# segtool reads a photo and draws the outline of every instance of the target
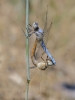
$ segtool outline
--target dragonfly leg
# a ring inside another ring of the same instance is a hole
[[[28,27],[28,30],[26,27],[28,34],[29,32],[28,37],[29,37],[35,32],[33,31]]]
[[[44,58],[41,56],[41,59],[45,62]]]
[[[47,60],[48,59],[49,61],[49,59],[48,55],[45,62],[44,58],[42,56],[46,53],[44,52],[43,51],[41,58],[45,63]]]
[[[28,37],[29,37],[35,32],[33,32],[29,34],[27,35],[29,36],[26,36],[26,35],[23,29],[22,30],[24,34],[24,36]],[[28,30],[27,28],[27,32],[29,33]]]
[[[43,56],[45,54],[45,50],[42,54]]]
[[[41,58],[45,53],[45,51],[43,52]],[[48,56],[47,57],[48,59]]]
[[[51,60],[50,60],[48,56],[47,57],[46,59],[47,67],[50,66],[54,65],[53,64]]]
[[[23,29],[22,30],[24,34],[25,37],[26,35]]]
[[[42,56],[46,53],[44,52],[43,51],[41,58],[44,62],[45,62],[44,58]]]

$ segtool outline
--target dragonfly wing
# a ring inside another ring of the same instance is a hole
[[[47,7],[46,17],[44,27],[44,30],[43,28],[45,34],[47,27],[47,19],[48,9],[48,5]]]
[[[47,44],[50,31],[50,30],[52,26],[52,21],[49,26],[48,28],[47,24],[47,21],[48,17],[47,19],[48,9],[48,5],[47,7],[46,18],[44,26],[44,30],[43,28],[44,32],[44,36],[43,39],[45,44]]]
[[[43,31],[44,29],[44,35],[43,39],[44,39],[46,45],[47,39],[47,21],[48,17],[47,19],[48,9],[48,5],[47,7],[46,17],[44,27]]]
[[[52,22],[51,22],[48,28],[45,29],[43,40],[44,40],[45,46],[47,44],[50,32],[52,26]]]
[[[40,59],[44,51],[39,42],[37,45],[37,46],[35,54],[37,60]]]

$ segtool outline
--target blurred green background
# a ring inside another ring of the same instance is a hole
[[[48,6],[48,23],[49,25],[52,20],[53,24],[53,27],[52,25],[51,32],[49,38],[48,47],[51,53],[57,62],[55,67],[53,68],[55,69],[49,69],[45,72],[41,72],[45,74],[39,74],[36,68],[32,73],[31,71],[32,77],[32,81],[30,82],[29,99],[30,100],[70,100],[75,99],[74,94],[75,96],[75,92],[73,91],[68,90],[61,85],[64,83],[70,84],[74,85],[75,83],[75,49],[74,51],[75,45],[75,0],[30,0],[30,6],[29,19],[29,23],[31,24],[34,22],[38,22],[40,27],[43,28],[44,26],[47,8],[47,4]],[[25,96],[24,91],[25,93],[26,84],[25,86],[26,72],[26,61],[25,42],[25,37],[23,36],[22,27],[25,31],[25,0],[0,0],[0,100],[24,100]],[[30,51],[31,51],[35,38],[34,34],[30,39],[29,41],[30,43]],[[30,59],[30,66],[32,66],[31,57]],[[41,79],[41,83],[40,81]],[[43,79],[43,83],[42,81]]]

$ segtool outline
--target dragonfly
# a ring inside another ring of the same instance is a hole
[[[46,30],[46,26],[42,31],[42,29],[38,27],[38,23],[34,22],[32,26],[34,29],[35,30],[31,31],[31,34],[30,32],[29,37],[34,33],[36,36],[36,41],[34,42],[38,42],[34,45],[38,45],[36,44],[39,43],[41,49],[45,50],[44,51],[52,62],[54,66],[56,63],[56,62],[46,47],[45,43],[46,44],[47,43],[50,29],[52,25],[52,23],[51,23],[49,28]],[[33,51],[35,51],[35,48],[33,47],[34,50]],[[43,48],[41,48],[41,47],[42,47]],[[34,52],[32,52],[32,53],[33,53]],[[38,54],[38,53],[37,52],[37,54]]]
[[[47,44],[50,31],[52,25],[52,21],[50,24],[48,28],[47,27],[47,12],[46,15],[46,21],[44,27],[44,29],[41,29],[38,25],[38,23],[34,22],[33,25],[28,24],[30,25],[28,27],[28,31],[29,35],[28,33],[29,38],[33,33],[36,35],[36,39],[32,50],[31,57],[32,61],[35,66],[37,66],[38,62],[37,63],[37,59],[41,57],[42,59],[41,54],[42,56],[45,52],[47,54],[47,58],[50,58],[45,60],[48,61],[46,64],[45,62],[43,66],[47,66],[46,67],[51,64],[51,65],[55,65],[56,63],[55,59],[53,58],[51,54],[48,50],[46,46],[46,44]],[[37,46],[38,50],[35,54],[36,49]],[[39,52],[40,50],[44,52]],[[52,63],[48,62],[51,61]],[[49,65],[49,63],[50,63],[50,64]],[[40,66],[41,66],[41,65],[40,64]]]

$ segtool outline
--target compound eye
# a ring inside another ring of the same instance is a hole
[[[33,28],[37,28],[38,27],[38,23],[34,22],[33,24]]]
[[[38,26],[38,23],[36,23],[34,24]]]

